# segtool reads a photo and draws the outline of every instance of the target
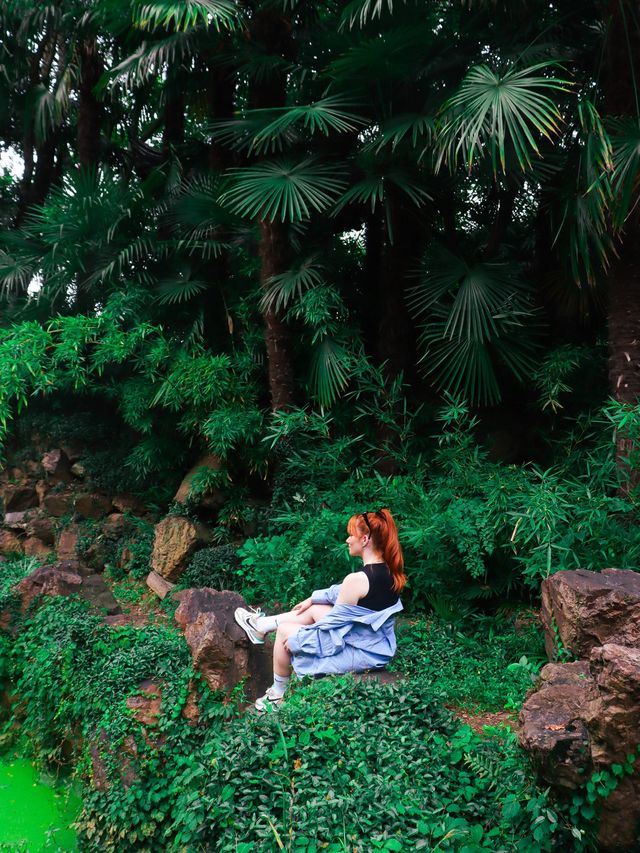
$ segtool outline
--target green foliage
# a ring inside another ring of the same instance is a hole
[[[225,589],[240,590],[244,585],[244,578],[239,574],[238,567],[239,560],[236,549],[231,545],[220,545],[214,547],[202,549],[196,552],[187,568],[180,579],[179,586],[183,588],[200,587],[208,587],[220,590]]]
[[[494,710],[519,708],[526,693],[533,686],[542,663],[546,663],[542,633],[537,618],[523,619],[521,627],[514,631],[513,618],[491,619],[486,625],[481,621],[468,620],[462,623],[459,612],[447,615],[455,617],[447,625],[441,615],[431,621],[400,620],[397,626],[398,650],[392,667],[418,680],[441,695],[443,701],[465,708]]]

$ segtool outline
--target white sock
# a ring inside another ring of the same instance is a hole
[[[276,630],[278,626],[280,615],[274,615],[272,616],[261,616],[254,619],[253,623],[258,631],[261,633],[267,633]]]
[[[271,688],[271,692],[274,697],[279,697],[284,696],[289,682],[290,678],[289,676],[281,676],[274,673],[274,680],[273,684]]]

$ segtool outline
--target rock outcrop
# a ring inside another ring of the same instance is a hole
[[[565,571],[556,573],[542,582],[542,607],[541,614],[545,632],[545,642],[548,655],[554,657],[558,640],[578,658],[587,659],[592,649],[605,643],[615,643],[632,646],[640,646],[640,573],[610,568],[599,573],[583,570]]]
[[[272,669],[271,656],[272,648],[270,644],[254,645],[250,643],[244,631],[236,624],[233,613],[237,607],[246,606],[241,596],[234,592],[204,588],[184,590],[173,595],[180,602],[175,614],[176,622],[183,631],[192,655],[194,668],[201,674],[211,689],[229,692],[242,680],[246,678],[245,691],[249,699],[255,699],[271,682]]]
[[[151,559],[151,569],[161,576],[174,583],[185,570],[193,553],[209,541],[209,532],[203,525],[183,516],[168,516],[156,525],[153,551]]]
[[[583,570],[559,572],[542,583],[543,598],[542,617],[545,630],[545,643],[550,655],[565,649],[582,659],[569,663],[550,663],[542,669],[539,687],[526,698],[521,711],[521,743],[529,753],[542,779],[561,795],[582,788],[594,771],[607,771],[614,765],[623,766],[630,755],[636,756],[640,742],[640,573],[607,568],[601,575]],[[638,849],[640,834],[640,777],[636,774],[620,776],[617,787],[597,804],[599,815],[599,852],[620,853]]]
[[[65,596],[76,594],[88,601],[99,613],[116,614],[120,612],[119,606],[101,575],[94,574],[77,562],[69,561],[53,565],[40,566],[16,585],[15,590],[21,597],[22,610],[26,610],[33,600],[41,596]]]

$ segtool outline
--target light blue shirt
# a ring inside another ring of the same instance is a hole
[[[314,604],[334,604],[332,610],[314,625],[302,627],[293,635],[288,638],[287,644],[293,656],[292,665],[297,675],[339,674],[383,667],[394,656],[396,649],[394,626],[394,615],[404,609],[399,599],[395,604],[381,611],[373,611],[358,605],[336,604],[341,584],[336,584],[324,590],[315,590],[311,597]]]

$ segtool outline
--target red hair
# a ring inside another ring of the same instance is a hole
[[[392,575],[394,592],[399,593],[406,583],[407,578],[404,572],[404,560],[402,550],[399,542],[396,524],[389,510],[383,509],[375,512],[366,512],[366,520],[363,514],[357,514],[351,517],[347,526],[348,534],[353,535],[368,535],[374,548],[380,552]]]

